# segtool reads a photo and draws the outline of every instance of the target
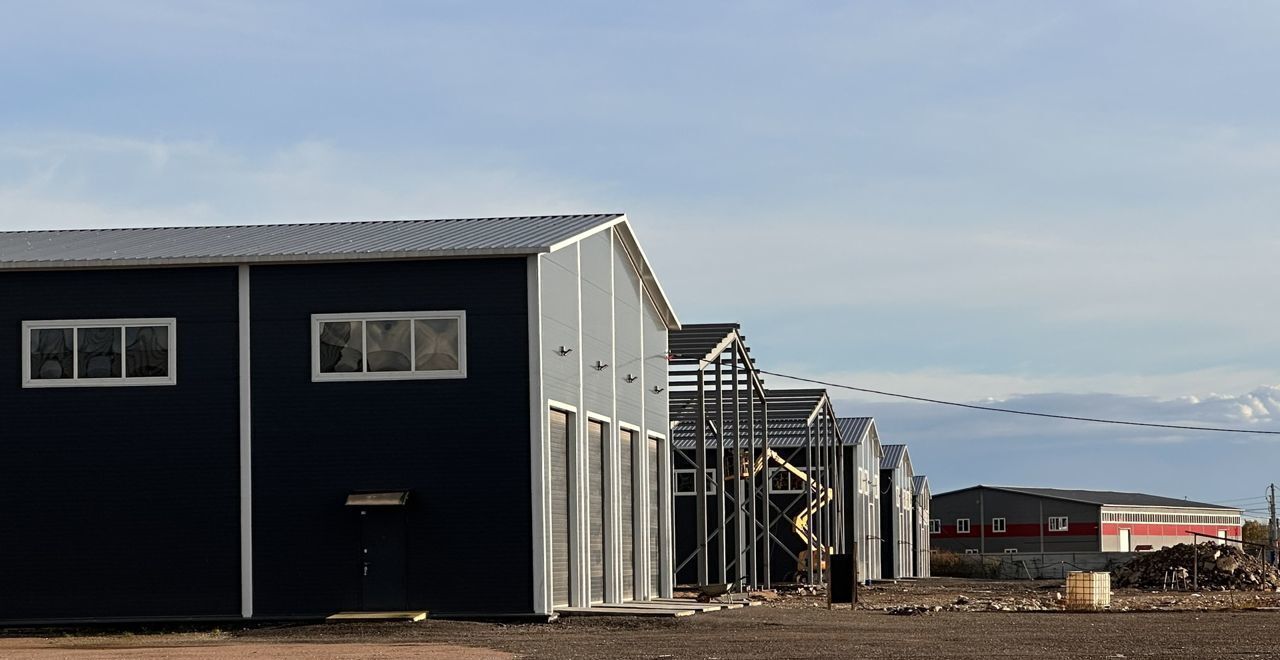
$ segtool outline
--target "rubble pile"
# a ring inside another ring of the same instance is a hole
[[[1276,591],[1280,584],[1280,571],[1233,546],[1212,544],[1199,544],[1198,584],[1200,589]],[[1126,564],[1113,570],[1114,585],[1120,587],[1189,589],[1192,576],[1196,575],[1196,561],[1197,547],[1189,544],[1179,544],[1159,551],[1141,554]]]
[[[1056,610],[1062,609],[1060,592],[1052,597],[1040,596],[981,599],[960,595],[952,603],[945,605],[899,605],[882,608],[886,613],[894,615],[913,615],[944,611],[953,612],[1032,612]]]

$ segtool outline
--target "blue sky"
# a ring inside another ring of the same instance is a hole
[[[1064,412],[1280,429],[1269,386],[1280,383],[1280,306],[1274,305],[1280,167],[1280,7],[1263,3],[1178,2],[798,3],[224,2],[7,3],[0,42],[0,229],[524,214],[619,210],[628,212],[684,320],[740,320],[761,362],[780,371],[949,399],[1010,401]],[[876,413],[886,441],[907,440],[938,489],[980,482],[1134,489],[1206,499],[1252,496],[1269,483],[1277,446],[1267,438],[1176,435],[1002,419],[839,394],[842,413]],[[712,289],[712,272],[740,276],[740,290]]]

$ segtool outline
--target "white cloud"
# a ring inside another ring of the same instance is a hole
[[[911,402],[841,400],[839,392],[833,390],[839,415],[874,415],[884,443],[908,443],[917,473],[928,474],[935,493],[978,483],[1132,491],[1218,502],[1258,494],[1273,479],[1271,458],[1280,445],[1280,436],[1132,427],[1019,416]],[[1038,394],[978,403],[1023,410],[1108,419],[1280,432],[1280,386],[1268,385],[1240,394],[1163,398],[1106,394]]]
[[[303,141],[258,154],[210,141],[167,141],[80,134],[0,135],[0,229],[68,228],[106,226],[143,226],[530,214],[603,210],[603,206],[590,200],[591,186],[509,166],[495,165],[465,154],[447,152],[372,156],[320,140]]]

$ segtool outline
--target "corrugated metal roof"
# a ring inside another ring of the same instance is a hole
[[[923,475],[915,475],[913,478],[913,492],[917,494],[928,491],[929,487],[928,484],[927,476]]]
[[[339,222],[203,227],[129,228],[0,232],[0,269],[74,268],[78,267],[269,262],[534,254],[549,251],[565,240],[623,221],[623,214],[574,215],[389,221]]]
[[[903,444],[884,444],[882,446],[884,453],[881,462],[881,469],[895,469],[901,466],[907,450],[907,445]]]
[[[868,430],[874,422],[873,417],[852,417],[850,418],[837,418],[836,422],[843,440],[846,444],[859,444]]]
[[[810,441],[806,431],[807,425],[803,419],[788,418],[776,419],[771,418],[768,425],[769,431],[768,441],[771,448],[804,447]],[[672,447],[676,449],[695,449],[697,443],[696,420],[680,421],[671,432]],[[719,440],[714,428],[714,420],[711,427],[707,429],[707,448],[712,449],[719,447]],[[729,446],[731,449],[734,436],[732,421],[725,420],[725,431],[729,438]],[[757,422],[756,435],[757,446],[762,446],[764,439],[761,425]],[[746,422],[744,422],[743,443],[747,440]],[[817,445],[816,436],[813,441]]]
[[[996,486],[977,486],[976,488],[986,488],[1048,498],[1074,501],[1092,504],[1118,506],[1184,507],[1232,510],[1241,510],[1234,507],[1138,493],[1110,491],[1102,491],[1069,489]]]

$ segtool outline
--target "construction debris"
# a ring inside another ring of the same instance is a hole
[[[913,615],[944,611],[953,612],[1031,612],[1063,609],[1060,599],[1044,597],[972,599],[962,595],[955,599],[954,603],[946,605],[929,605],[907,604],[884,607],[882,611],[892,615]]]
[[[1155,552],[1142,554],[1112,572],[1117,586],[1182,590],[1191,588],[1187,577],[1201,589],[1223,590],[1274,591],[1280,586],[1280,571],[1233,546],[1212,544],[1180,544]],[[1196,566],[1197,553],[1199,562]]]

